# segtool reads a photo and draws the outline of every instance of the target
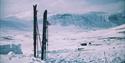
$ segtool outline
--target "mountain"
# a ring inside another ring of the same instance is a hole
[[[125,18],[124,20],[125,16],[124,13],[118,13],[109,15],[109,14],[102,12],[88,12],[90,13],[80,14],[73,14],[67,13],[61,14],[57,14],[49,16],[48,15],[48,20],[51,25],[51,26],[62,25],[60,26],[65,27],[72,26],[72,25],[78,28],[89,30],[98,29],[105,29],[121,25],[125,23]],[[19,19],[15,17],[8,17],[10,18],[0,19],[0,28],[3,30],[23,30],[21,31],[26,30],[32,30],[32,21],[28,21],[21,19]],[[42,19],[38,19],[39,25],[39,27],[43,27],[42,26]],[[41,29],[43,28],[39,28]]]
[[[0,29],[3,30],[21,30],[19,31],[23,30],[22,31],[30,30],[32,28],[31,25],[33,23],[23,20],[13,17],[11,17],[4,19],[0,19]],[[30,29],[30,27],[31,27],[31,28]]]
[[[125,22],[125,13],[123,12],[119,13],[117,13],[113,14],[108,17],[109,21],[110,21],[118,25],[124,24]]]
[[[96,28],[109,28],[120,25],[125,23],[124,19],[123,21],[124,17],[125,16],[121,16],[121,14],[119,15],[118,13],[115,17],[115,15],[109,15],[103,12],[89,12],[91,13],[81,14],[68,14],[70,13],[64,14],[58,14],[50,16],[48,20],[50,23],[54,25],[59,24],[63,26],[66,26],[73,25],[77,26],[81,28],[87,28],[85,29],[91,28],[89,29]],[[117,19],[118,21],[120,23],[117,23]],[[117,18],[118,16],[118,20]]]

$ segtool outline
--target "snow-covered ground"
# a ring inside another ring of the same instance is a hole
[[[106,29],[99,30],[93,31],[86,31],[82,29],[80,29],[74,26],[63,27],[59,25],[55,26],[49,26],[49,36],[48,47],[47,58],[46,63],[125,63],[125,42],[125,26],[124,24],[122,25],[117,27]],[[6,32],[0,32],[0,45],[9,44],[21,44],[21,47],[23,54],[18,54],[20,55],[14,54],[11,50],[11,52],[5,55],[0,54],[0,63],[45,63],[38,58],[33,58],[33,47],[32,32],[30,31],[21,31],[15,30],[17,31],[10,30]],[[82,43],[87,43],[87,45],[85,46],[81,46]],[[41,34],[43,33],[41,32],[40,32]]]
[[[51,25],[49,26],[48,41],[47,59],[45,62],[40,60],[40,58],[34,58],[33,55],[33,36],[32,28],[33,26],[31,21],[27,21],[13,17],[9,17],[4,19],[0,19],[0,63],[125,63],[125,38],[125,26],[124,13],[120,13],[112,15],[108,15],[107,13],[97,12],[89,12],[91,13],[79,14],[57,14],[50,16],[48,16],[48,20]],[[42,35],[42,23],[41,19],[38,19],[40,32],[40,35]],[[22,54],[15,54],[17,53],[24,53]],[[5,54],[5,52],[7,53],[9,54]]]

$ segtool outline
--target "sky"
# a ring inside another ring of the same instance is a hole
[[[49,13],[49,14],[60,13],[84,13],[93,11],[102,12],[113,13],[123,11],[125,10],[124,5],[125,7],[125,0],[0,0],[0,18],[4,18],[13,16],[16,17],[23,19],[31,19],[33,11],[32,8],[33,10],[32,6],[35,4],[39,5],[38,6],[38,16],[42,16],[43,13],[45,9],[47,9]]]

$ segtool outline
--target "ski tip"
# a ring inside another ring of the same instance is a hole
[[[37,4],[36,4],[34,5],[33,6],[33,7],[37,7]]]
[[[47,9],[43,12],[47,13]]]

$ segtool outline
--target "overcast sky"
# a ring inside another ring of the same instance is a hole
[[[33,10],[32,12],[32,5],[37,3],[38,5],[38,11],[39,13],[37,14],[42,15],[43,11],[46,9],[48,9],[50,15],[51,14],[60,12],[63,13],[61,12],[68,13],[84,13],[92,11],[99,11],[111,13],[114,12],[119,12],[124,10],[125,2],[125,0],[0,0],[0,12],[1,16],[0,17],[6,17],[15,16],[19,18],[31,18]]]

